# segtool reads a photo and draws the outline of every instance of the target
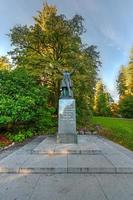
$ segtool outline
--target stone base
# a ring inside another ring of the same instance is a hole
[[[76,112],[75,103],[75,99],[71,98],[70,99],[66,98],[67,99],[60,99],[59,102],[58,122],[58,126],[57,143],[69,144],[76,143],[77,143],[76,125]]]
[[[73,143],[77,144],[78,140],[77,142],[77,134],[58,134],[57,137],[57,143],[69,144]]]

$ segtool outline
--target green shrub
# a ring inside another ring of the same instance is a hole
[[[54,125],[53,114],[55,111],[54,107],[48,106],[48,90],[46,86],[39,83],[38,82],[37,78],[32,75],[31,75],[25,70],[21,68],[16,69],[9,72],[7,71],[0,71],[0,129],[6,131],[15,132],[15,133],[23,129],[27,130],[32,128],[36,130],[36,131],[47,130],[53,126]],[[22,140],[25,138],[20,134],[17,139],[17,135],[15,140]],[[33,133],[28,132],[26,137],[32,134]]]
[[[22,142],[26,139],[25,134],[24,134],[20,132],[19,133],[14,135],[12,134],[11,133],[7,135],[9,139],[13,142]]]
[[[30,130],[26,131],[25,134],[26,138],[29,138],[33,136],[33,132]]]
[[[29,138],[33,136],[33,132],[30,130],[25,131],[23,130],[24,131],[19,131],[19,132],[15,134],[9,133],[7,133],[7,137],[13,142],[22,142],[27,138]]]
[[[16,142],[23,142],[25,139],[25,135],[24,134],[20,132],[21,133],[19,133],[15,135],[14,136],[13,141]]]
[[[123,116],[121,117],[128,118],[133,118],[133,96],[128,96],[126,97],[120,101],[119,108],[120,106],[120,114]]]

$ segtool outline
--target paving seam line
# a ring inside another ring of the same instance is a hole
[[[109,199],[104,190],[97,176],[95,174],[95,176],[100,188],[101,188],[102,191],[106,200],[110,200]]]
[[[103,155],[105,159],[107,159],[110,164],[114,167],[115,171],[115,173],[117,173],[117,169],[110,159],[103,153],[102,155]]]

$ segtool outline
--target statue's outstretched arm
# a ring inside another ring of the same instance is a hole
[[[72,71],[73,72],[70,72],[71,77],[75,72],[77,69],[76,65]]]

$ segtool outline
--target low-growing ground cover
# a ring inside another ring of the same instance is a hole
[[[108,138],[109,139],[113,140],[113,141],[122,145],[126,147],[131,150],[133,150],[133,119],[125,119],[119,118],[101,117],[94,117],[91,119],[91,123],[95,125],[99,125],[103,128],[98,130],[99,134]]]

